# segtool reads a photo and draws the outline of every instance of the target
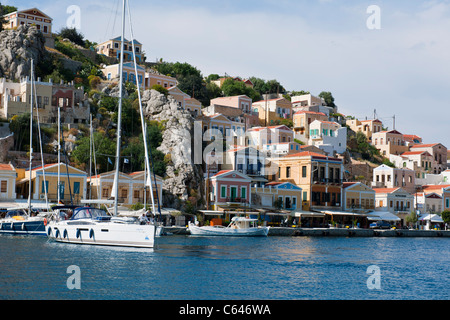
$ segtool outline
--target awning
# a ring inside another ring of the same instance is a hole
[[[199,212],[203,213],[205,215],[221,215],[225,213],[222,211],[205,210],[204,210],[199,210]]]
[[[380,212],[374,211],[375,212],[370,212],[367,217],[369,219],[367,220],[376,221],[382,220],[387,221],[400,221],[401,219],[395,215],[389,212],[381,211]]]
[[[334,211],[322,210],[324,211],[319,211],[325,214],[332,215],[350,216],[367,216],[367,214],[360,213],[356,213],[343,211]]]
[[[325,213],[318,212],[302,211],[295,211],[294,214],[295,217],[312,217],[310,218],[317,217],[324,217],[325,215]]]
[[[424,221],[430,221],[436,223],[444,223],[443,219],[438,215],[436,214],[427,214],[425,215],[420,217],[419,220]]]

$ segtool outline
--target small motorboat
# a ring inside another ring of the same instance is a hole
[[[7,211],[5,218],[0,219],[0,234],[6,234],[41,235],[46,235],[45,228],[46,218],[41,215],[31,216],[23,209],[15,209]]]
[[[269,230],[270,227],[260,227],[256,224],[258,220],[244,217],[233,217],[231,222],[227,227],[221,226],[197,226],[190,221],[188,229],[192,235],[201,236],[241,236],[245,237],[254,236],[268,236]]]

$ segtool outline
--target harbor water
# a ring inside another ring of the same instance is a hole
[[[39,300],[43,299],[60,300],[262,300],[447,300],[450,296],[450,238],[401,238],[293,237],[229,238],[219,237],[168,236],[157,238],[157,247],[153,249],[121,248],[77,245],[50,242],[46,237],[1,235],[0,240],[0,300]]]

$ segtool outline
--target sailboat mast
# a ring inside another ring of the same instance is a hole
[[[120,79],[119,86],[118,114],[117,133],[116,158],[116,162],[115,166],[116,168],[114,182],[115,186],[114,195],[114,214],[117,215],[118,204],[119,184],[119,174],[120,160],[121,138],[121,117],[122,109],[123,87],[123,72],[124,50],[124,42],[125,24],[125,20],[126,0],[123,0],[122,24],[121,47],[120,61],[119,70]]]
[[[151,180],[151,170],[149,157],[149,153],[147,139],[147,127],[144,119],[140,86],[141,85],[139,80],[137,64],[136,57],[136,52],[134,42],[134,34],[132,26],[131,15],[130,7],[128,2],[127,4],[130,29],[130,33],[132,46],[133,58],[135,74],[135,78],[136,80],[138,97],[140,113],[141,124],[143,133],[143,137],[145,158],[145,172],[149,171],[147,176],[146,174],[146,179],[145,184],[150,187],[150,195],[152,203],[152,212],[154,213],[156,212],[155,207],[155,201],[153,192],[153,188]]]
[[[61,170],[60,166],[61,160],[61,139],[60,134],[61,130],[60,125],[61,120],[60,113],[60,107],[59,102],[57,107],[58,111],[58,147],[57,145],[58,151],[58,168],[57,187],[57,200],[58,206],[60,203],[60,198],[61,182],[60,178],[61,174]]]
[[[30,144],[29,148],[30,152],[29,159],[29,190],[28,207],[29,213],[31,216],[31,210],[32,188],[32,169],[33,149],[32,145],[33,139],[32,139],[33,117],[33,105],[34,101],[33,86],[34,63],[33,59],[31,59],[31,60],[31,73],[30,77],[31,83],[30,88],[31,86],[30,105]]]

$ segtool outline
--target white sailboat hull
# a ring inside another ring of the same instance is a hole
[[[189,222],[189,230],[191,235],[202,236],[240,236],[244,237],[259,236],[268,236],[269,227],[259,227],[243,228],[237,229],[226,227],[219,227],[207,226],[199,227]]]
[[[46,226],[46,231],[49,238],[58,242],[77,244],[99,245],[110,246],[135,247],[150,248],[154,248],[155,229],[155,225],[149,225],[127,224],[111,222],[101,222],[81,223],[73,224],[64,221],[50,224]]]

